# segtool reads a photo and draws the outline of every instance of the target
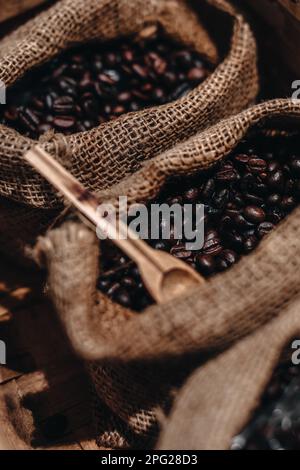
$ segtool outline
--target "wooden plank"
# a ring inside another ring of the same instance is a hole
[[[7,364],[0,368],[0,448],[15,449],[45,449],[54,450],[58,449],[71,450],[97,449],[91,415],[91,399],[89,391],[89,381],[84,366],[74,355],[54,311],[47,299],[40,296],[42,281],[38,275],[25,272],[3,265],[0,258],[0,304],[10,295],[21,303],[12,301],[11,320],[5,323],[0,323],[0,337],[7,344]],[[57,436],[50,437],[47,428],[53,429],[53,419],[64,420],[67,428],[59,429]],[[28,286],[38,293],[37,297],[31,296],[25,304],[23,294]]]

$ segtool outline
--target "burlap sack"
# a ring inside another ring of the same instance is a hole
[[[96,289],[99,265],[99,244],[94,234],[81,224],[69,221],[40,241],[40,249],[44,252],[49,274],[49,292],[75,351],[88,362],[97,393],[106,404],[126,425],[126,431],[146,446],[153,445],[159,431],[159,423],[163,423],[161,446],[187,448],[227,447],[232,437],[246,421],[261,394],[284,344],[300,330],[295,309],[291,307],[300,293],[299,279],[300,257],[300,208],[296,208],[259,246],[252,254],[244,258],[233,268],[208,280],[205,284],[170,303],[150,307],[141,314],[136,314],[113,303]],[[131,202],[152,198],[163,184],[168,175],[189,174],[194,171],[208,167],[227,155],[249,132],[260,132],[267,127],[294,131],[300,123],[300,105],[288,100],[277,100],[258,105],[224,121],[176,146],[144,164],[142,169],[105,195],[113,204],[116,194],[129,195]],[[169,424],[165,417],[172,404],[172,399],[178,395]],[[194,370],[195,372],[180,391],[181,385]],[[115,446],[127,439],[117,436]],[[259,355],[260,350],[265,354],[266,362]],[[264,341],[265,337],[272,338],[271,344]],[[206,362],[213,353],[217,358]],[[107,438],[108,434],[102,432],[100,436]],[[193,426],[189,431],[190,419]]]
[[[178,40],[193,46],[215,63],[220,62],[214,73],[200,86],[181,99],[169,104],[126,115],[112,122],[105,123],[90,131],[64,137],[60,135],[44,135],[40,142],[49,152],[64,160],[73,174],[92,190],[97,191],[109,188],[140,167],[142,162],[162,152],[199,131],[225,117],[240,111],[254,101],[257,92],[256,45],[248,24],[225,0],[200,0],[193,3],[182,0],[62,0],[30,21],[0,42],[0,78],[7,86],[11,85],[33,67],[46,61],[72,44],[94,39],[106,40],[139,31],[145,23],[159,22],[167,32]],[[5,232],[0,222],[0,249],[7,252],[15,245],[15,255],[23,254],[24,245],[33,243],[37,233],[44,229],[46,217],[51,222],[56,213],[48,212],[61,210],[61,203],[53,189],[22,160],[23,153],[36,143],[13,130],[0,125],[0,195],[11,201],[1,200],[0,221],[4,218]],[[7,219],[12,217],[15,221],[10,230]],[[35,215],[34,231],[31,221]],[[25,216],[28,205],[28,222]],[[11,238],[10,246],[4,243]],[[18,221],[19,208],[22,215]],[[20,207],[12,201],[26,206]]]

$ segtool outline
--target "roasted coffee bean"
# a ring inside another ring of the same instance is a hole
[[[75,109],[74,100],[72,97],[68,96],[63,96],[55,99],[54,99],[53,103],[52,108],[55,114],[59,114],[66,115],[71,114],[73,113]]]
[[[169,247],[169,245],[168,241],[161,240],[157,240],[153,245],[153,248],[158,250],[167,251],[168,251]]]
[[[256,224],[262,223],[265,219],[266,215],[263,209],[257,206],[246,206],[243,212],[244,217],[250,222]]]
[[[237,262],[238,257],[236,253],[232,250],[226,249],[227,250],[223,250],[217,260],[217,265],[218,269],[222,271],[227,269]]]
[[[282,198],[280,194],[276,193],[274,193],[268,196],[266,201],[268,205],[273,206],[278,206],[281,202]]]
[[[253,194],[247,194],[247,192],[244,196],[246,202],[251,205],[261,206],[264,205],[265,202],[263,198],[257,195]]]
[[[268,172],[271,173],[275,172],[276,171],[281,169],[281,166],[279,162],[277,161],[273,161],[269,162],[269,163],[267,167]]]
[[[278,169],[279,170],[271,171],[267,179],[267,183],[268,187],[272,189],[280,192],[283,190],[284,186],[284,177],[282,171]]]
[[[25,108],[22,110],[20,110],[19,115],[19,119],[21,124],[26,130],[30,131],[35,132],[40,123],[39,117],[31,110],[29,108]]]
[[[246,253],[248,253],[254,250],[258,244],[258,238],[254,235],[252,235],[248,237],[244,240],[244,246],[243,246],[245,254]]]
[[[127,290],[128,289],[120,289],[115,293],[114,298],[118,303],[127,308],[130,308],[132,304],[131,301],[130,296]]]
[[[263,238],[263,237],[271,232],[274,228],[274,224],[270,222],[262,222],[257,228],[256,232],[259,238]]]
[[[192,257],[192,252],[188,250],[185,249],[184,245],[180,245],[172,248],[171,247],[170,253],[175,257],[183,260],[188,259]]]
[[[277,224],[281,221],[284,216],[282,210],[278,209],[280,208],[274,207],[276,208],[272,208],[267,214],[267,220],[273,223],[273,224]]]
[[[253,157],[248,160],[247,166],[250,172],[251,171],[253,173],[262,173],[267,169],[267,165],[265,161],[265,160],[262,159],[257,157]]]
[[[241,229],[245,230],[250,229],[255,225],[249,221],[240,213],[238,213],[234,218],[233,220],[236,226]]]
[[[121,284],[123,287],[133,289],[137,287],[137,284],[134,278],[129,276],[126,276],[121,279]]]
[[[74,128],[75,122],[76,122],[74,117],[72,116],[59,116],[61,117],[56,117],[53,119],[53,123],[56,128],[61,131],[66,130],[68,130]]]
[[[196,201],[199,195],[199,191],[198,188],[189,188],[184,194],[184,198],[186,202],[188,202],[192,203]]]
[[[13,127],[27,136],[36,139],[47,130],[53,129],[66,134],[89,130],[109,120],[113,120],[128,112],[135,112],[148,107],[163,104],[180,98],[194,87],[203,82],[214,68],[198,53],[180,45],[160,28],[149,27],[149,31],[155,29],[157,34],[146,38],[139,34],[112,41],[105,44],[97,43],[77,47],[65,52],[30,72],[21,80],[8,90],[8,105],[0,108],[0,123]]]
[[[231,247],[239,251],[242,249],[243,245],[243,239],[241,235],[235,229],[224,234],[223,236],[226,242]]]
[[[195,67],[189,70],[187,77],[188,76],[189,81],[198,82],[204,80],[207,72],[204,67]]]
[[[212,255],[216,255],[220,253],[222,250],[221,242],[219,237],[217,231],[213,230],[211,230],[207,233],[203,247],[203,250],[204,254]]]
[[[216,179],[219,181],[227,182],[236,180],[237,175],[236,172],[233,167],[223,167],[223,168],[219,170],[216,174]]]
[[[196,266],[199,272],[204,275],[209,275],[214,273],[216,269],[216,264],[213,256],[205,254],[200,254],[196,256]]]
[[[215,189],[215,183],[214,179],[210,178],[211,179],[208,179],[204,186],[202,190],[202,194],[201,195],[204,200],[206,200],[210,198],[213,194]]]
[[[291,211],[296,205],[296,201],[294,197],[292,196],[284,196],[280,204],[281,209],[282,209],[287,212]]]
[[[226,205],[229,199],[229,191],[226,189],[222,189],[220,192],[216,193],[215,194],[212,200],[213,205],[217,208],[219,209],[223,209]]]

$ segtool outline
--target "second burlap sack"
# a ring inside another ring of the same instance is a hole
[[[136,314],[113,303],[96,289],[99,266],[99,243],[94,233],[78,223],[68,222],[48,234],[40,243],[40,248],[45,255],[49,276],[49,292],[75,351],[87,361],[98,397],[112,410],[114,417],[113,426],[101,432],[101,445],[120,445],[149,446],[154,444],[159,432],[159,424],[163,425],[162,446],[185,448],[227,447],[234,434],[245,423],[263,390],[286,342],[299,330],[297,311],[292,306],[300,293],[299,277],[300,261],[300,209],[298,208],[266,238],[252,254],[244,258],[233,268],[208,280],[205,284],[170,303],[150,307],[141,314]],[[207,168],[228,155],[249,132],[259,132],[266,127],[288,130],[300,127],[300,105],[288,100],[275,100],[251,108],[214,126],[144,164],[141,170],[113,189],[99,195],[113,203],[118,195],[128,195],[130,202],[151,200],[170,175],[187,174]],[[263,339],[269,332],[274,340],[267,351]],[[165,418],[176,395],[175,405],[169,425]],[[257,352],[264,349],[267,361],[257,360]],[[189,421],[193,415],[193,439],[188,431]],[[241,408],[233,413],[234,399]],[[117,421],[123,436],[117,433]],[[219,425],[218,432],[214,442],[214,434]],[[192,372],[187,384],[182,386]],[[249,388],[245,397],[245,387]]]

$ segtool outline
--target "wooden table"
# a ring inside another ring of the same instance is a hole
[[[0,258],[0,339],[7,344],[7,366],[0,366],[0,449],[63,449],[70,450],[99,449],[96,445],[91,413],[91,399],[88,379],[83,366],[70,349],[51,306],[41,291],[41,274],[31,274],[15,267]]]

